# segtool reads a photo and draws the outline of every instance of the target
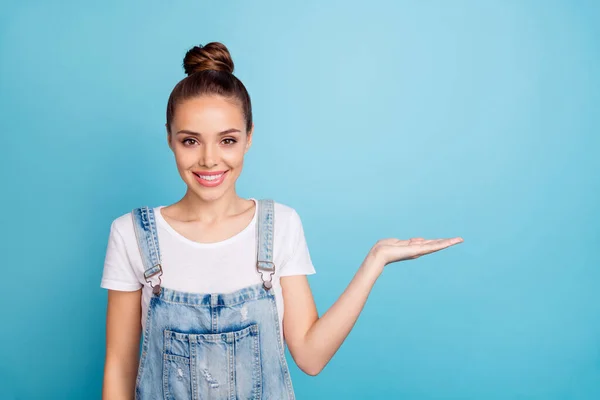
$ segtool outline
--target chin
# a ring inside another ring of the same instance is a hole
[[[217,200],[221,198],[226,193],[221,191],[217,193],[207,193],[204,191],[195,191],[196,195],[202,200],[205,202],[212,202]]]
[[[199,186],[198,183],[193,181],[188,184],[188,188],[200,199],[203,201],[208,202],[216,201],[224,196],[232,190],[231,186],[226,184],[211,188]]]

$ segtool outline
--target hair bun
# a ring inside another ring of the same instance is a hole
[[[187,52],[184,58],[183,65],[185,72],[188,76],[196,72],[207,70],[223,71],[233,73],[234,69],[234,64],[230,54],[226,46],[219,42],[212,42],[203,46],[201,45],[195,46],[189,50]]]

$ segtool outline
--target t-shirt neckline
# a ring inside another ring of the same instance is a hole
[[[161,209],[167,207],[163,205],[154,208],[154,212],[157,222],[172,235],[179,240],[191,246],[199,248],[207,248],[223,246],[236,240],[254,227],[256,223],[258,211],[258,201],[254,198],[248,198],[255,202],[255,208],[253,218],[246,227],[234,235],[226,239],[216,242],[207,243],[194,241],[187,238],[175,230],[164,218],[161,213]]]

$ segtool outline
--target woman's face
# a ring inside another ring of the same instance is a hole
[[[235,183],[242,170],[244,156],[251,144],[252,132],[246,132],[246,123],[240,105],[233,101],[219,96],[202,96],[186,100],[177,106],[172,120],[170,133],[168,137],[170,147],[174,153],[177,166],[180,175],[189,189],[204,201],[215,201],[226,194],[235,193]]]

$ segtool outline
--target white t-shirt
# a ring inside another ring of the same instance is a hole
[[[256,211],[250,224],[235,236],[216,243],[198,243],[186,238],[173,229],[163,217],[160,211],[164,206],[154,207],[163,270],[162,287],[185,292],[198,293],[229,293],[262,282],[260,275],[256,270],[256,228],[257,218]],[[101,283],[102,288],[123,291],[136,291],[143,287],[142,296],[142,329],[145,329],[145,322],[152,289],[144,278],[144,268],[136,238],[131,214],[127,213],[115,219],[111,226]],[[273,260],[276,266],[276,272],[273,278],[273,286],[282,334],[284,310],[282,292],[279,280],[280,276],[307,275],[315,273],[306,242],[300,217],[294,209],[285,205],[275,202],[274,207],[274,223]]]

